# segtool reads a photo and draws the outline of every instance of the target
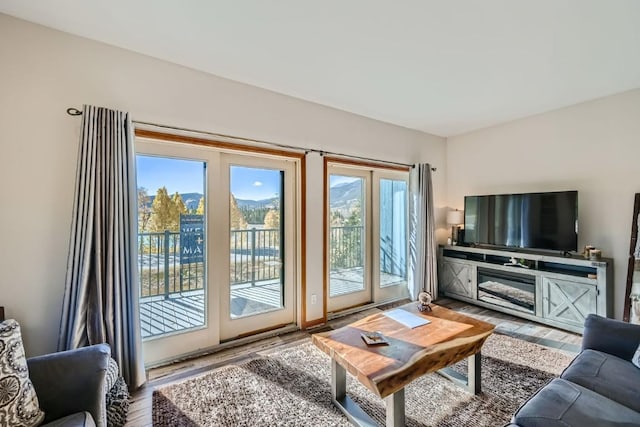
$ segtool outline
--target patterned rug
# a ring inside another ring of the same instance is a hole
[[[188,380],[159,388],[153,394],[153,424],[157,426],[350,426],[347,418],[331,404],[330,383],[330,359],[306,339],[298,344],[266,354],[241,364],[226,366]],[[515,410],[535,391],[561,372],[572,361],[570,355],[531,343],[494,333],[483,347],[482,370],[482,393],[474,397],[461,387],[436,374],[424,375],[405,388],[407,426],[498,426],[506,424]],[[355,401],[381,425],[385,424],[384,400],[378,398],[348,374],[347,393]],[[454,369],[466,374],[466,360],[455,365]]]

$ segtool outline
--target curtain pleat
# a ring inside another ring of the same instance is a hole
[[[433,201],[433,194],[430,163],[416,164],[410,173],[410,193],[411,197],[410,212],[410,236],[409,247],[410,255],[409,290],[412,298],[417,299],[418,293],[424,290],[430,292],[434,300],[438,297],[437,274],[437,249],[435,237],[435,221]]]
[[[134,152],[131,120],[128,113],[84,105],[72,223],[64,299],[58,348],[65,350],[106,342],[111,346],[112,357],[117,361],[125,381],[133,390],[145,382],[139,321],[136,251],[136,232]]]

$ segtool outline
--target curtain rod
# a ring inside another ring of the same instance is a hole
[[[131,120],[133,123],[180,131],[201,133],[216,137],[228,138],[246,142],[251,142],[275,146],[281,148],[300,150],[305,151],[305,154],[312,152],[318,153],[322,156],[327,155],[332,155],[351,158],[361,160],[407,167],[413,168],[414,164],[408,164],[397,162],[380,160],[371,158],[328,151],[294,146],[268,141],[229,135],[204,131],[200,131],[184,128],[147,122]],[[80,116],[83,114],[81,110],[71,107],[66,109],[67,115],[76,116]],[[437,168],[433,167],[431,169],[433,172],[437,171]]]

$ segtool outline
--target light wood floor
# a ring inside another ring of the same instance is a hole
[[[298,331],[223,350],[212,354],[162,367],[155,368],[148,372],[149,382],[134,394],[128,417],[127,427],[152,425],[152,393],[155,388],[177,381],[181,381],[227,364],[237,363],[257,356],[262,351],[285,346],[304,338],[317,331],[312,329],[308,331]],[[496,332],[557,349],[575,355],[579,351],[582,336],[487,309],[448,299],[440,299],[438,304],[496,325]],[[365,316],[389,307],[380,307],[339,318],[330,321],[328,327],[338,328]]]

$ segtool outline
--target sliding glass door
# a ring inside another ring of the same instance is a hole
[[[335,312],[373,302],[391,301],[407,297],[408,233],[408,173],[359,167],[327,162],[327,169],[327,241],[327,312]]]
[[[294,323],[297,246],[296,161],[292,160],[265,158],[252,155],[230,154],[189,144],[172,144],[137,140],[138,229],[139,275],[141,327],[146,364],[157,364],[217,345],[222,341]]]

